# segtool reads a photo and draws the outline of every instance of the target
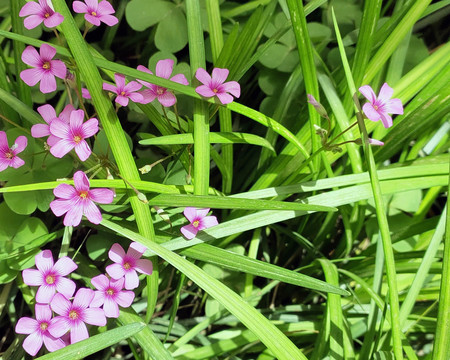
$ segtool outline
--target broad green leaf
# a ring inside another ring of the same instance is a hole
[[[137,31],[143,31],[152,26],[158,23],[166,17],[176,6],[172,3],[168,1],[152,0],[132,0],[127,4],[125,13],[127,21],[131,28]]]
[[[187,28],[186,17],[179,7],[174,7],[170,12],[166,13],[164,18],[159,23],[156,30],[155,39],[155,44],[158,49],[162,51],[173,53],[180,51],[185,47],[188,41],[187,36]]]

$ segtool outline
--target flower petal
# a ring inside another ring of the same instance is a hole
[[[63,79],[65,78],[67,74],[67,70],[66,66],[63,61],[58,60],[54,60],[52,61],[51,62],[51,69],[50,67],[51,74],[59,78]]]
[[[129,92],[134,92],[142,88],[142,84],[141,84],[136,81],[131,81],[126,85],[124,87],[124,91]]]
[[[45,61],[48,61],[52,59],[56,54],[56,48],[45,43],[41,45],[40,50],[40,54],[41,58]]]
[[[368,85],[365,85],[361,87],[360,86],[359,90],[364,97],[372,103],[374,103],[376,100],[376,96],[372,88]]]
[[[201,85],[197,87],[196,87],[195,91],[199,94],[205,97],[212,97],[216,95],[216,94],[209,86],[205,85]]]
[[[387,113],[397,114],[402,115],[404,110],[403,107],[402,103],[400,99],[390,99],[386,104],[386,108],[385,108]]]
[[[21,58],[24,63],[30,66],[35,67],[40,67],[42,62],[41,57],[35,48],[31,46],[27,46],[22,53]]]
[[[227,82],[222,85],[222,89],[227,92],[233,95],[234,97],[239,98],[240,96],[241,91],[239,83],[235,81],[229,81],[231,82]]]
[[[70,338],[71,344],[87,339],[89,336],[87,328],[83,321],[77,321],[72,325],[70,333]]]
[[[189,85],[189,83],[187,79],[184,74],[178,74],[174,76],[169,80],[185,85]]]
[[[62,348],[66,346],[65,342],[62,339],[53,337],[54,336],[44,334],[43,337],[44,344],[48,351],[53,352]]]
[[[76,284],[71,280],[64,277],[60,277],[57,282],[56,285],[56,290],[60,293],[62,294],[68,299],[72,297],[74,293],[76,288]]]
[[[88,308],[91,302],[94,297],[94,292],[92,289],[84,288],[80,288],[75,295],[73,302],[73,306],[76,307],[80,307],[84,309]]]
[[[153,274],[152,273],[153,268],[152,263],[150,260],[146,259],[140,259],[136,261],[136,265],[135,267],[136,271],[149,275]]]
[[[135,295],[133,291],[120,291],[116,296],[115,300],[120,306],[125,308],[131,306],[132,303],[135,297]]]
[[[130,290],[137,288],[139,285],[139,279],[137,274],[135,270],[130,270],[126,272],[125,273],[125,289]]]
[[[31,127],[31,133],[32,137],[37,138],[48,136],[50,136],[50,130],[49,125],[45,124],[36,124]]]
[[[51,270],[54,265],[54,263],[52,253],[50,250],[43,250],[35,256],[35,260],[36,266],[41,273],[47,272],[47,271]]]
[[[381,121],[384,127],[387,128],[391,127],[393,124],[392,117],[387,114],[383,113],[382,115],[381,113]]]
[[[384,103],[391,99],[392,96],[394,91],[393,90],[387,83],[384,83],[381,88],[378,96],[378,100]]]
[[[28,69],[24,70],[20,73],[20,77],[28,86],[32,86],[36,85],[39,81],[41,81],[43,74],[42,69],[36,68],[31,68],[33,69]]]
[[[50,304],[51,307],[53,311],[59,315],[63,316],[67,315],[70,310],[71,306],[71,302],[62,294],[57,293],[53,298]],[[58,336],[52,333],[53,336],[57,337]]]
[[[115,93],[117,93],[117,87],[111,84],[107,83],[103,83],[103,87],[102,85],[103,90],[109,91]]]
[[[141,93],[135,92],[133,93],[131,93],[128,95],[129,99],[136,103],[142,103],[143,100],[144,102],[144,97]]]
[[[55,118],[50,124],[50,133],[55,136],[62,139],[69,139],[70,137],[70,129],[68,124],[58,118]]]
[[[186,207],[184,211],[183,212],[184,216],[192,223],[197,217],[197,209],[194,207]],[[208,210],[209,212],[209,209]]]
[[[87,8],[86,4],[80,1],[74,1],[73,4],[73,8],[74,12],[79,13],[86,13],[88,12],[88,8]]]
[[[103,291],[95,291],[94,299],[92,301],[90,305],[90,307],[99,307],[103,305],[105,300],[105,295]]]
[[[29,30],[33,29],[41,24],[44,20],[41,15],[31,15],[24,19],[24,27]]]
[[[55,216],[61,216],[67,212],[74,206],[75,202],[76,201],[70,200],[62,200],[56,199],[50,203],[50,207]]]
[[[48,104],[44,104],[46,105],[39,106],[37,109],[37,110],[46,123],[49,124],[55,119],[57,118],[56,112],[53,106],[52,106]]]
[[[52,312],[50,306],[47,304],[36,304],[35,307],[35,312],[36,320],[41,321],[50,321],[52,317]]]
[[[101,14],[102,15],[107,14],[111,14],[115,13],[115,11],[113,7],[108,1],[104,0],[102,0],[98,5],[97,9],[97,13]]]
[[[117,243],[114,243],[110,249],[108,253],[109,258],[110,258],[113,262],[122,264],[123,259],[125,256],[125,252],[121,245]],[[121,276],[117,277],[116,278],[116,279],[123,276],[122,274]]]
[[[201,222],[201,227],[200,225],[199,230],[204,230],[204,229],[212,227],[218,225],[218,222],[216,217],[214,216],[207,216],[203,218]]]
[[[71,112],[70,117],[70,129],[75,130],[73,129],[78,129],[82,128],[83,123],[84,119],[84,111],[82,110],[75,110]]]
[[[103,309],[97,308],[89,308],[84,311],[83,316],[85,322],[91,325],[102,326],[106,325],[106,318]]]
[[[218,68],[214,68],[212,72],[212,83],[214,86],[212,87],[215,87],[219,85],[224,83],[227,78],[229,74],[229,70],[227,69]]]
[[[51,28],[55,27],[59,25],[63,22],[64,18],[61,14],[57,13],[55,13],[49,17],[44,19],[44,24],[46,27]]]
[[[109,318],[118,318],[120,313],[119,312],[119,308],[116,302],[114,301],[110,298],[106,297],[105,300],[103,308],[105,316]]]
[[[166,92],[162,94],[157,97],[159,102],[164,106],[167,107],[173,106],[176,102],[176,98],[174,94],[169,91],[166,91]]]
[[[208,72],[204,69],[202,68],[198,68],[196,72],[195,76],[200,82],[209,87],[210,84],[212,79]]]
[[[119,90],[121,91],[125,86],[125,75],[117,73],[115,73],[114,76],[117,88],[121,89]]]
[[[72,207],[66,214],[64,218],[63,224],[66,226],[77,226],[80,224],[82,216],[82,208],[81,204],[77,203],[72,206]]]
[[[116,263],[109,265],[106,267],[106,271],[110,277],[114,279],[118,279],[124,276],[125,275],[125,271],[121,265],[117,263]]]
[[[83,212],[86,217],[91,223],[96,224],[100,224],[102,220],[102,216],[100,211],[96,205],[90,200],[88,201],[84,201],[83,204]]]
[[[93,25],[98,26],[101,24],[101,23],[99,18],[91,15],[92,14],[86,13],[84,17],[86,18],[84,19]]]
[[[174,62],[172,59],[163,59],[165,60],[160,60],[157,62],[156,69],[156,76],[167,79],[169,79],[170,75],[172,74]]]
[[[49,72],[43,72],[40,84],[40,91],[45,94],[50,93],[56,90],[57,87],[56,82],[55,76]]]
[[[109,204],[113,202],[114,197],[114,193],[112,190],[104,188],[98,188],[94,189],[89,190],[89,197],[95,202],[102,204]]]
[[[78,267],[74,261],[70,258],[66,256],[64,256],[57,261],[54,266],[53,269],[55,271],[61,276],[65,276],[69,274],[78,268]]]
[[[145,90],[138,92],[143,96],[143,100],[140,102],[143,104],[147,104],[153,101],[156,97],[156,96],[155,92],[150,89],[145,89]]]
[[[219,93],[216,93],[217,98],[218,98],[223,105],[229,104],[230,103],[234,100],[232,96],[225,92],[221,93],[217,92]]]
[[[70,322],[64,317],[62,316],[57,316],[51,320],[50,324],[48,328],[49,333],[56,338],[60,338],[62,336],[70,330],[71,326]]]
[[[30,1],[32,2],[27,2],[21,9],[19,13],[19,16],[22,17],[40,13],[41,9],[41,7],[38,3],[34,2]]]
[[[74,183],[76,190],[80,192],[83,191],[89,191],[90,185],[89,179],[83,171],[77,171],[74,175]]]
[[[41,334],[38,330],[28,336],[24,341],[22,346],[26,352],[32,356],[35,356],[41,348],[43,343],[43,339]]]
[[[191,224],[184,226],[180,229],[181,232],[186,238],[190,240],[194,238],[197,235],[198,229]]]
[[[18,321],[15,328],[15,332],[19,334],[30,334],[38,330],[39,325],[37,321],[34,319],[27,317],[23,317],[18,320]]]
[[[73,149],[75,146],[74,142],[66,139],[60,139],[58,142],[53,145],[50,149],[50,153],[54,156],[58,158],[61,158]]]
[[[102,291],[106,290],[109,286],[110,281],[109,280],[104,274],[100,274],[100,275],[93,277],[91,280],[92,285],[98,290]]]
[[[101,21],[107,25],[109,26],[113,26],[117,24],[118,22],[118,18],[112,15],[103,15],[99,17],[100,21]]]
[[[85,140],[82,140],[81,142],[76,145],[75,146],[75,151],[81,161],[86,161],[90,156],[92,152],[89,146]]]
[[[367,118],[372,121],[379,121],[381,117],[379,113],[374,109],[371,103],[367,103],[363,105],[363,111]]]
[[[15,147],[13,151],[15,155],[21,152],[26,148],[27,144],[27,138],[24,136],[18,136],[14,143]]]
[[[77,196],[78,194],[74,187],[68,184],[59,184],[53,191],[54,195],[57,197],[68,200],[73,198]]]
[[[126,107],[128,105],[129,101],[128,97],[120,95],[118,95],[115,100],[115,102],[121,105],[122,106]]]
[[[39,287],[39,288],[36,294],[36,300],[38,303],[47,304],[51,302],[54,296],[56,291],[56,286],[54,285],[50,285],[44,284]]]

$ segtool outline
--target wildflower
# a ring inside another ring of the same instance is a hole
[[[25,317],[20,318],[17,323],[14,331],[19,334],[29,334],[23,342],[23,347],[28,354],[35,356],[44,344],[48,351],[52,352],[62,348],[66,345],[62,339],[56,338],[49,333],[49,329],[54,326],[52,319],[52,312],[48,304],[35,304],[35,315],[36,319]]]
[[[59,25],[63,22],[64,18],[61,14],[55,12],[50,3],[46,0],[39,0],[39,4],[35,2],[31,1],[27,2],[21,9],[19,13],[19,17],[26,17],[24,20],[24,25],[28,30],[32,29],[36,27],[43,22],[46,27],[51,28],[55,27]]]
[[[196,92],[201,95],[205,97],[210,97],[217,96],[222,104],[226,104],[231,103],[233,99],[232,95],[238,99],[240,95],[240,87],[239,83],[235,81],[225,82],[226,78],[228,77],[229,71],[228,69],[214,68],[212,72],[212,77],[207,73],[205,69],[199,68],[196,72],[195,77],[204,85],[201,85],[196,88]]]
[[[27,46],[23,52],[21,57],[23,62],[28,65],[33,67],[33,69],[29,69],[23,70],[20,74],[21,79],[29,86],[33,86],[40,82],[40,91],[43,93],[49,93],[56,90],[56,83],[55,76],[64,80],[67,70],[66,66],[61,60],[52,60],[56,53],[56,49],[48,44],[42,44],[39,54],[33,46]]]
[[[22,275],[24,283],[30,286],[39,286],[36,296],[36,302],[46,304],[51,301],[56,292],[60,293],[69,299],[72,296],[77,285],[71,280],[64,277],[74,271],[77,267],[73,260],[66,256],[61,258],[55,263],[54,263],[51,251],[49,250],[44,250],[35,256],[35,261],[37,269],[27,269],[23,270]]]
[[[111,4],[108,1],[104,0],[99,3],[98,4],[98,0],[84,0],[85,3],[78,1],[73,1],[73,10],[77,13],[84,13],[85,20],[92,24],[92,25],[99,26],[101,22],[102,22],[109,26],[113,26],[117,24],[118,20],[116,16],[110,15],[115,13],[115,11]]]
[[[4,170],[9,166],[14,168],[18,168],[25,164],[24,160],[23,160],[16,155],[21,152],[26,148],[27,144],[27,138],[24,136],[18,136],[15,141],[13,145],[9,148],[7,137],[5,131],[0,131],[0,171]]]
[[[389,128],[393,125],[392,118],[387,114],[403,114],[403,107],[400,99],[391,99],[394,90],[386,83],[384,83],[377,98],[373,90],[369,85],[365,85],[359,88],[359,90],[369,102],[363,105],[363,111],[367,118],[372,121],[377,121],[381,120],[385,128]]]
[[[81,288],[76,293],[72,303],[65,297],[61,294],[56,294],[50,304],[53,311],[58,314],[53,320],[53,326],[49,328],[49,333],[55,337],[60,337],[70,330],[70,340],[71,344],[75,343],[88,338],[89,336],[85,323],[92,325],[101,326],[106,325],[106,318],[103,310],[97,307],[89,308],[90,305],[94,297],[94,291],[87,288]]]
[[[91,97],[90,93],[87,88],[82,88],[81,90],[82,96],[85,99],[89,99],[87,100],[91,99]]]
[[[91,154],[91,150],[85,139],[92,136],[98,132],[98,120],[94,117],[83,123],[84,117],[84,110],[75,110],[70,113],[70,121],[67,123],[59,119],[54,119],[50,124],[50,133],[60,139],[51,147],[50,151],[56,158],[61,158],[73,149],[74,149],[81,161],[85,161]]]
[[[203,209],[197,209],[193,207],[186,207],[183,213],[190,222],[190,224],[182,227],[181,230],[182,234],[188,239],[192,239],[196,236],[199,231],[209,228],[218,224],[217,218],[214,216],[206,216],[210,210],[209,208]]]
[[[130,246],[126,254],[124,250],[117,242],[111,248],[108,254],[110,259],[115,263],[106,267],[106,272],[115,280],[125,277],[125,289],[131,290],[139,286],[139,282],[138,276],[136,271],[149,275],[152,273],[152,261],[145,259],[140,259],[143,253],[142,248],[130,245]]]
[[[141,94],[136,92],[143,86],[136,82],[137,81],[132,81],[125,85],[125,76],[121,74],[116,73],[115,75],[116,86],[107,83],[103,83],[103,90],[111,91],[117,95],[115,102],[123,106],[127,106],[130,98],[134,102],[142,102],[144,98]]]
[[[369,138],[369,140],[368,138],[369,144],[377,146],[383,146],[384,144],[385,143],[376,139]]]
[[[123,290],[125,280],[123,277],[116,280],[112,279],[108,279],[105,275],[101,274],[91,279],[91,282],[97,290],[90,306],[93,307],[99,307],[103,305],[103,309],[106,317],[113,318],[117,318],[119,315],[119,310],[118,305],[125,308],[130,306],[133,301],[135,296],[134,292]]]
[[[50,125],[53,120],[58,119],[68,124],[69,122],[71,112],[74,111],[74,107],[70,104],[66,105],[62,112],[57,116],[54,108],[50,104],[46,104],[37,108],[37,110],[46,123],[47,124],[36,124],[31,127],[31,133],[34,138],[38,138],[42,137],[49,136],[46,142],[49,146],[53,146],[60,139],[54,135],[50,134]]]
[[[74,187],[67,184],[60,184],[53,191],[54,195],[60,199],[53,200],[50,204],[50,208],[56,216],[61,216],[67,212],[63,222],[65,226],[77,226],[81,221],[82,215],[85,215],[91,223],[98,224],[102,221],[102,215],[94,202],[105,204],[110,204],[113,200],[113,192],[109,189],[104,188],[90,189],[90,183],[85,173],[81,171],[77,171],[74,175]]]
[[[176,102],[176,98],[174,94],[166,88],[152,84],[145,81],[137,80],[142,84],[148,88],[140,92],[144,96],[143,105],[152,102],[156,97],[162,106],[168,107],[173,106]],[[185,85],[189,85],[188,81],[183,74],[178,74],[170,78],[173,70],[174,61],[171,59],[159,60],[156,66],[156,76],[176,82]],[[140,64],[137,69],[141,71],[153,74],[150,70]]]

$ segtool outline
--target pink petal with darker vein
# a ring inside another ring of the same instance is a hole
[[[51,66],[50,70],[53,75],[59,78],[63,79],[66,77],[67,73],[67,68],[63,61],[58,60],[54,60],[51,62]]]
[[[118,22],[118,18],[112,15],[101,15],[99,19],[107,25],[109,26],[113,26],[117,24]]]
[[[122,262],[124,257],[125,257],[125,252],[121,245],[117,243],[114,243],[110,249],[108,253],[109,258],[114,262],[119,263],[121,263]],[[117,277],[118,278],[122,277],[124,275]]]
[[[222,89],[227,92],[231,93],[234,97],[239,98],[240,96],[241,91],[239,83],[235,81],[229,81],[231,82],[227,82],[222,85]]]
[[[72,6],[74,11],[74,12],[79,13],[84,13],[88,12],[88,8],[87,8],[86,4],[80,1],[74,1]]]
[[[17,154],[21,152],[26,148],[27,144],[27,138],[24,136],[20,136],[16,138],[15,144],[16,146],[14,150],[14,154]]]
[[[205,69],[201,68],[197,69],[195,76],[199,81],[205,85],[209,86],[211,82],[211,77]]]
[[[183,235],[188,239],[192,239],[197,235],[198,231],[198,229],[191,224],[184,226],[180,229],[180,230]]]
[[[227,93],[217,93],[216,95],[218,99],[219,99],[221,103],[225,105],[230,103],[234,100],[232,96]]]
[[[79,204],[75,204],[67,213],[65,216],[63,223],[66,226],[77,226],[80,224],[82,216],[82,208]]]
[[[88,331],[86,326],[83,321],[79,321],[74,324],[73,325],[70,332],[70,338],[71,344],[87,339],[89,336]]]
[[[60,277],[56,285],[56,290],[67,298],[71,298],[73,295],[76,289],[76,285],[72,280],[62,277]]]
[[[97,12],[103,15],[116,13],[113,7],[108,1],[104,0],[102,0],[98,5]]]
[[[92,152],[89,146],[85,140],[81,140],[76,146],[75,144],[75,151],[81,161],[86,161],[90,156]]]
[[[114,198],[114,193],[112,190],[104,188],[99,188],[95,189],[91,189],[89,193],[89,197],[95,202],[102,204],[108,204],[113,202]]]
[[[164,92],[166,93],[160,95],[157,97],[159,102],[164,106],[167,107],[173,106],[176,102],[176,98],[174,94],[169,91]]]
[[[111,318],[115,318],[119,317],[119,308],[116,302],[114,301],[110,298],[106,297],[105,299],[103,308],[105,316]]]
[[[20,78],[29,86],[33,86],[37,84],[42,78],[43,74],[41,70],[42,69],[34,68],[33,69],[29,69],[23,70],[20,74]]]
[[[54,266],[53,269],[55,271],[61,276],[65,276],[76,270],[78,267],[74,261],[70,258],[66,256],[64,256],[57,261]]]
[[[49,72],[45,72],[43,73],[42,74],[42,78],[40,84],[40,91],[45,94],[50,93],[56,90],[57,86],[55,77]]]
[[[173,69],[174,61],[171,59],[165,59],[157,62],[156,69],[156,75],[163,78],[168,79],[172,73]]]
[[[41,45],[40,50],[40,54],[41,58],[45,61],[48,61],[52,59],[56,54],[56,48],[55,48],[45,43]]]
[[[22,17],[26,16],[40,13],[41,9],[41,7],[38,3],[31,1],[29,2],[27,2],[21,9],[19,13],[19,16]]]
[[[214,68],[212,72],[212,82],[215,84],[220,85],[218,84],[223,84],[227,78],[229,74],[229,70],[227,69],[218,68]]]
[[[19,334],[30,334],[36,331],[39,326],[38,322],[34,319],[27,317],[23,317],[18,320],[18,321],[15,328],[15,332]]]
[[[73,149],[75,146],[74,142],[69,140],[64,139],[60,139],[57,143],[50,148],[50,150],[51,154],[58,158],[61,158]]]
[[[102,220],[102,216],[99,209],[98,208],[92,201],[85,201],[83,205],[83,212],[84,214],[91,223],[96,224],[100,224]]]
[[[44,25],[49,28],[51,28],[55,27],[59,25],[63,22],[64,18],[61,14],[57,13],[55,13],[49,17],[44,19]]]
[[[138,272],[143,273],[149,275],[153,274],[152,273],[153,268],[152,263],[150,260],[146,259],[140,259],[136,261],[136,265],[135,268]]]
[[[52,253],[50,250],[43,250],[35,256],[35,264],[39,271],[44,272],[49,271],[54,265],[54,263]]]
[[[38,331],[37,331],[27,336],[23,343],[23,347],[27,353],[31,355],[31,356],[35,356],[41,348],[43,343],[43,338],[40,332]]]
[[[130,270],[132,271],[127,271],[125,274],[125,289],[130,290],[137,288],[139,285],[139,281],[138,276],[135,270]]]
[[[29,30],[33,29],[38,26],[43,22],[43,20],[42,16],[38,15],[31,15],[24,19],[24,27]]]
[[[38,67],[41,65],[42,61],[41,57],[35,48],[31,46],[27,46],[24,50],[21,56],[22,61],[26,64],[34,67]]]

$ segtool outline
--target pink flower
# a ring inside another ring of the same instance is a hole
[[[80,224],[82,215],[85,215],[91,223],[98,224],[102,221],[102,216],[94,201],[103,204],[110,204],[113,200],[113,191],[105,188],[91,189],[89,181],[85,173],[81,171],[77,171],[74,175],[74,187],[68,184],[61,184],[56,187],[53,192],[55,196],[61,198],[55,200],[50,203],[50,208],[56,216],[61,216],[67,212],[63,222],[65,226],[76,226]]]
[[[85,139],[92,136],[98,132],[98,120],[94,118],[89,119],[87,122],[83,123],[84,117],[84,110],[75,110],[70,113],[70,119],[68,123],[59,119],[54,119],[50,124],[50,133],[59,140],[51,147],[50,151],[56,158],[61,158],[73,149],[74,149],[81,161],[88,159],[91,154],[91,150]]]
[[[143,253],[141,247],[137,247],[131,244],[126,254],[124,250],[118,243],[114,243],[109,252],[109,257],[114,263],[106,267],[106,271],[112,278],[117,280],[125,276],[125,289],[131,290],[139,286],[139,281],[138,276],[136,271],[149,275],[152,273],[152,261],[145,259],[140,259]]]
[[[379,146],[383,146],[384,144],[385,143],[376,139],[369,138],[368,141],[369,139],[369,144]]]
[[[78,1],[73,1],[73,10],[77,13],[85,13],[85,20],[94,25],[98,27],[102,21],[109,26],[113,26],[117,24],[119,20],[114,16],[110,14],[115,14],[115,11],[111,4],[108,1],[104,0],[99,3],[98,4],[98,0],[84,0],[85,3]]]
[[[73,302],[71,302],[61,294],[56,294],[50,304],[53,311],[59,315],[53,319],[53,326],[48,329],[51,335],[58,338],[62,336],[68,331],[70,330],[70,340],[71,344],[75,343],[88,338],[89,336],[85,323],[98,326],[102,326],[106,325],[106,318],[103,310],[99,308],[88,308],[94,297],[94,291],[86,288],[81,288],[76,293]]]
[[[91,99],[91,97],[90,93],[87,88],[82,88],[81,90],[82,96],[85,99],[89,99],[87,100]]]
[[[105,275],[101,274],[91,279],[91,283],[95,286],[96,289],[94,298],[90,306],[93,307],[99,307],[103,305],[103,309],[107,318],[117,318],[119,315],[119,309],[118,305],[125,308],[131,305],[135,296],[134,292],[130,291],[124,291],[123,288],[125,279],[123,277],[117,280],[112,279],[108,279]]]
[[[403,107],[400,99],[391,99],[394,90],[386,83],[384,83],[380,90],[379,96],[377,98],[373,90],[369,85],[365,85],[359,88],[359,90],[369,102],[363,105],[363,111],[367,118],[372,121],[376,121],[381,120],[385,128],[389,128],[393,125],[392,118],[388,115],[389,113],[396,114],[403,114]]]
[[[107,83],[103,83],[103,90],[111,91],[117,95],[115,102],[123,106],[127,106],[130,98],[134,102],[138,102],[138,103],[142,102],[144,98],[141,94],[136,92],[143,86],[136,82],[137,81],[132,81],[125,85],[125,76],[121,74],[116,73],[115,76],[116,86]]]
[[[26,17],[24,20],[24,25],[28,30],[32,29],[36,27],[43,22],[46,27],[52,28],[57,26],[63,22],[64,18],[61,14],[55,12],[50,5],[47,0],[39,0],[39,4],[35,2],[31,1],[27,2],[21,9],[19,13],[19,17]]]
[[[199,231],[209,228],[218,224],[217,218],[214,216],[206,216],[210,210],[209,208],[203,209],[197,209],[193,207],[186,207],[183,213],[190,222],[190,224],[184,226],[180,229],[183,235],[188,239],[192,239],[196,236]]]
[[[201,85],[196,88],[196,92],[201,95],[205,97],[211,97],[215,96],[219,99],[222,104],[227,104],[232,102],[233,98],[230,94],[237,98],[241,97],[240,96],[240,87],[239,83],[235,81],[225,82],[226,78],[228,77],[229,71],[228,69],[214,68],[212,72],[212,77],[207,73],[205,69],[199,68],[194,76],[204,85]]]
[[[66,345],[62,339],[56,338],[49,333],[49,329],[54,327],[54,322],[52,319],[52,312],[48,304],[35,304],[35,313],[36,319],[25,317],[20,318],[17,323],[14,331],[19,334],[31,334],[23,341],[23,347],[28,354],[35,356],[41,348],[43,343],[44,343],[48,351],[52,352],[62,348]]]
[[[40,91],[43,93],[49,93],[56,90],[56,83],[55,76],[64,80],[67,71],[66,66],[61,60],[52,60],[56,53],[56,49],[50,45],[42,44],[39,55],[33,46],[27,46],[22,54],[22,61],[26,64],[33,67],[33,69],[29,69],[23,70],[20,74],[21,79],[29,86],[33,86],[40,82]]]
[[[0,131],[0,171],[4,170],[9,166],[15,168],[21,167],[25,162],[16,155],[21,152],[26,148],[27,144],[27,139],[25,136],[21,136],[17,137],[14,144],[9,148],[7,137],[5,131]]]
[[[30,286],[39,286],[36,296],[36,302],[46,304],[51,301],[56,292],[60,293],[69,299],[73,294],[76,287],[75,282],[64,277],[77,269],[77,265],[67,256],[61,258],[54,264],[52,254],[50,250],[44,250],[35,256],[35,261],[37,269],[27,269],[23,270],[22,275],[24,283]]]
[[[71,112],[74,111],[74,107],[70,104],[66,105],[63,111],[57,116],[54,108],[50,104],[46,104],[37,108],[37,110],[47,124],[36,124],[31,127],[31,133],[34,138],[38,138],[48,136],[47,143],[50,147],[51,146],[55,145],[59,138],[55,136],[50,133],[50,125],[53,120],[58,119],[68,124]]]
[[[176,99],[175,95],[166,88],[158,86],[142,80],[137,80],[142,84],[148,88],[140,92],[144,96],[144,100],[140,103],[146,104],[152,102],[156,97],[162,106],[168,107],[172,106],[176,103]],[[171,59],[159,60],[156,66],[156,76],[176,82],[185,85],[189,85],[188,81],[183,74],[178,74],[170,78],[173,70],[174,61]],[[141,71],[153,74],[150,70],[140,64],[137,69]]]

